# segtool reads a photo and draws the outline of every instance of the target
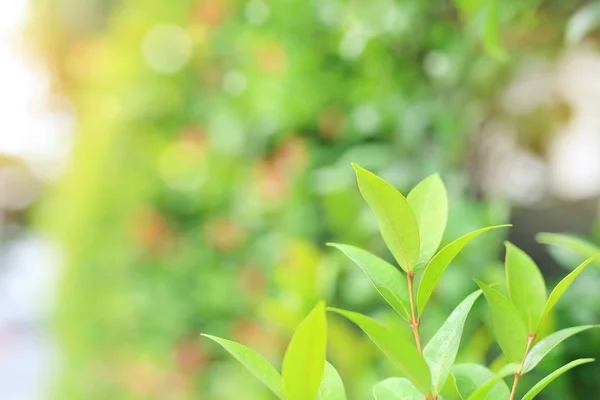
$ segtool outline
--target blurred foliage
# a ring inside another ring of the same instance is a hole
[[[330,239],[358,245],[387,257],[374,220],[358,194],[349,162],[361,163],[404,191],[432,172],[439,171],[450,188],[450,218],[444,242],[472,230],[508,220],[507,205],[468,197],[469,135],[494,108],[494,93],[510,75],[515,64],[499,61],[488,48],[501,48],[494,35],[501,34],[504,50],[515,58],[532,51],[554,52],[566,17],[577,5],[558,2],[538,11],[533,2],[502,2],[497,19],[500,32],[487,34],[487,53],[482,47],[480,22],[463,22],[451,1],[432,0],[317,1],[155,0],[37,0],[29,29],[52,74],[53,88],[68,99],[77,114],[79,134],[68,175],[41,211],[41,221],[64,246],[66,264],[57,321],[65,360],[56,396],[60,399],[268,399],[250,375],[198,339],[199,332],[210,332],[251,346],[272,360],[279,360],[292,330],[318,298],[364,312],[379,312],[378,296],[349,261],[321,245]],[[489,233],[469,246],[443,277],[422,333],[427,340],[457,303],[476,286],[464,276],[476,276],[487,281],[501,280],[501,269],[495,267],[503,233]],[[330,358],[340,371],[353,398],[369,398],[371,384],[392,370],[389,364],[375,364],[373,348],[357,331],[340,322],[330,321]],[[466,326],[464,361],[485,361],[492,339],[483,323]],[[566,399],[565,391],[556,390],[557,398]],[[482,309],[473,310],[483,320]]]

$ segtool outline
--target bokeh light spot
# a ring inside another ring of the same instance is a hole
[[[259,25],[263,23],[268,19],[270,12],[268,5],[262,0],[251,0],[246,6],[245,10],[245,14],[246,18],[251,24],[255,25]]]
[[[244,93],[247,87],[247,80],[246,76],[242,73],[238,71],[230,71],[224,75],[223,80],[223,88],[226,93],[236,96],[240,95]]]
[[[142,53],[147,64],[150,68],[156,72],[164,74],[172,74],[177,72],[185,66],[191,57],[192,49],[192,44],[190,36],[179,26],[171,24],[160,24],[151,28],[147,33],[142,42]]]

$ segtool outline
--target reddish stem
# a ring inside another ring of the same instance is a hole
[[[422,348],[420,339],[419,330],[420,320],[416,319],[416,314],[414,298],[413,287],[414,274],[411,270],[407,274],[408,286],[409,296],[411,311],[411,318],[410,325],[413,331],[417,348],[422,355]]]
[[[522,371],[524,366],[525,361],[530,350],[533,342],[536,338],[536,334],[528,334],[528,340],[526,349],[520,367],[514,375],[513,385],[510,396],[510,400],[514,400],[518,383],[521,377],[524,375]]]

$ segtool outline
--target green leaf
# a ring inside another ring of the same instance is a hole
[[[484,232],[494,229],[510,226],[511,225],[499,225],[484,228],[471,232],[457,239],[443,247],[431,260],[426,267],[418,287],[417,302],[419,315],[421,315],[435,287],[441,276],[450,263],[463,248],[471,241]]]
[[[551,373],[544,378],[540,381],[525,394],[522,400],[530,400],[534,399],[536,395],[540,393],[544,388],[561,375],[571,369],[579,365],[592,362],[595,360],[591,358],[581,359],[575,360],[567,364]]]
[[[531,335],[536,333],[537,325],[547,299],[547,293],[545,283],[542,275],[538,267],[532,259],[523,251],[509,242],[506,242],[506,252],[505,265],[508,291],[511,300],[516,308],[520,313]]]
[[[596,255],[600,254],[600,248],[592,243],[583,239],[573,236],[561,234],[547,233],[539,233],[536,237],[536,239],[539,243],[563,247],[576,253],[587,259]]]
[[[249,348],[236,342],[224,339],[214,336],[206,334],[201,335],[208,338],[219,344],[239,361],[254,375],[261,381],[280,399],[284,399],[281,376],[272,365],[256,352]]]
[[[493,372],[484,366],[472,363],[456,364],[452,370],[452,377],[457,391],[462,399],[467,399],[477,390],[496,376]],[[510,390],[504,381],[500,379],[494,384],[491,387],[485,398],[487,400],[505,400],[509,398]]]
[[[475,280],[483,291],[490,308],[493,331],[502,351],[508,359],[514,362],[521,362],[526,349],[528,338],[527,328],[524,323],[519,313],[511,302],[506,297],[496,290],[489,286],[477,280]]]
[[[489,53],[499,61],[506,61],[509,57],[502,47],[499,38],[499,21],[500,17],[499,12],[499,0],[487,0],[487,7],[483,30],[483,43],[486,50]]]
[[[389,378],[376,384],[373,388],[373,393],[375,400],[425,400],[425,398],[413,384],[409,380],[402,378]]]
[[[586,325],[584,326],[570,327],[550,334],[535,345],[533,347],[528,354],[524,362],[523,373],[527,373],[537,366],[542,359],[553,349],[564,340],[576,334],[589,329],[599,327],[596,325]]]
[[[382,236],[388,248],[401,267],[406,271],[414,271],[419,256],[420,242],[418,222],[406,198],[390,184],[381,178],[360,166],[353,164],[357,177],[358,185],[363,196],[376,216]]]
[[[434,256],[441,242],[446,226],[448,214],[448,203],[446,187],[438,174],[434,174],[421,181],[418,185],[414,187],[408,195],[407,199],[414,213],[418,223],[420,238],[420,252],[418,261],[416,267],[417,270],[426,265],[429,260]]]
[[[465,321],[474,303],[481,294],[481,290],[478,290],[467,297],[458,305],[445,322],[429,342],[424,349],[423,354],[431,372],[432,384],[432,393],[437,394],[441,391],[443,387],[455,361],[459,346]]]
[[[317,395],[322,377],[324,373],[326,346],[326,322],[325,307],[323,302],[319,302],[304,320],[299,325],[292,338],[285,353],[282,366],[282,376],[284,391],[286,395],[286,400],[301,400],[314,399]]]
[[[516,363],[512,363],[503,367],[491,378],[485,382],[480,386],[469,396],[467,400],[490,400],[494,399],[490,396],[492,389],[496,389],[497,386],[503,382],[503,378],[514,374],[518,369],[520,365]],[[498,397],[497,400],[506,400],[506,397]]]
[[[332,246],[340,250],[359,266],[363,270],[379,293],[391,306],[394,310],[406,320],[410,320],[410,302],[406,276],[401,273],[399,269],[376,256],[360,248],[349,245],[330,243],[328,245]]]
[[[550,295],[545,305],[538,323],[538,328],[543,322],[560,298],[568,288],[574,280],[591,262],[598,259],[598,256],[594,256],[589,258],[581,264],[574,270],[559,282],[553,290]]]
[[[335,368],[328,362],[326,362],[325,367],[324,374],[321,381],[318,393],[316,400],[346,400],[346,396],[344,386],[341,378],[339,374]]]
[[[419,389],[424,394],[429,394],[431,382],[430,372],[427,364],[424,358],[412,344],[402,337],[377,321],[358,313],[332,308],[328,309],[347,318],[361,328],[384,354],[397,364],[404,373]]]

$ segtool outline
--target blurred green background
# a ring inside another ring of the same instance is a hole
[[[269,394],[246,371],[198,334],[204,331],[242,342],[277,363],[295,326],[318,298],[338,306],[395,319],[360,270],[324,243],[333,241],[360,245],[390,260],[372,215],[360,197],[350,165],[353,161],[385,177],[404,193],[425,176],[438,171],[450,189],[450,219],[444,242],[486,225],[513,222],[513,231],[487,233],[469,246],[445,273],[422,327],[425,338],[430,337],[462,297],[474,290],[473,276],[489,282],[502,280],[503,240],[509,238],[533,254],[551,283],[576,266],[576,259],[562,257],[559,264],[533,239],[538,231],[571,231],[591,236],[600,185],[600,55],[598,51],[600,3],[593,1],[301,0],[32,0],[26,33],[28,42],[45,66],[53,99],[47,107],[69,111],[75,118],[75,140],[60,180],[42,184],[43,194],[22,220],[56,242],[62,254],[58,299],[49,325],[58,338],[59,359],[50,390],[55,399],[168,399],[247,400],[270,399]],[[370,399],[372,383],[397,372],[357,330],[333,316],[329,322],[329,359],[341,372],[351,399]],[[600,270],[589,270],[557,310],[556,327],[600,321]],[[463,339],[461,360],[500,365],[503,361],[490,333],[487,311],[483,302],[476,307]],[[600,367],[592,363],[560,379],[542,398],[554,400],[579,399],[600,391]],[[600,337],[592,332],[582,335],[541,365],[531,380],[580,355],[600,355]]]

